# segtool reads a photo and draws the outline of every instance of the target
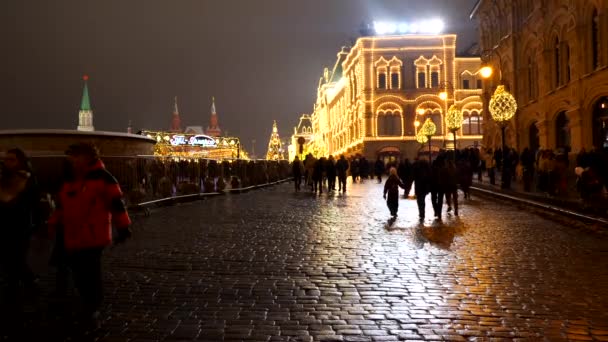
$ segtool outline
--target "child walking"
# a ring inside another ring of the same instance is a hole
[[[399,178],[397,174],[397,169],[391,166],[389,173],[389,178],[386,180],[384,188],[383,196],[387,201],[387,205],[390,211],[392,217],[396,217],[398,209],[399,201],[399,187],[405,189],[405,186]],[[388,192],[388,197],[386,196]]]

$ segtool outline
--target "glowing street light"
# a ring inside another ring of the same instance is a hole
[[[453,134],[454,146],[454,157],[455,159],[457,146],[456,141],[456,133],[462,126],[463,119],[463,115],[462,111],[458,109],[454,104],[448,110],[445,118],[446,126]]]
[[[431,155],[431,140],[432,136],[436,133],[436,126],[432,120],[430,119],[432,118],[427,118],[421,128],[420,133],[428,138],[429,150],[429,162],[433,161],[432,160]]]
[[[447,92],[444,91],[439,93],[439,98],[443,101],[445,101],[446,100],[448,96]]]
[[[492,67],[489,66],[485,66],[480,69],[480,73],[482,77],[482,78],[487,79],[492,76],[493,72],[493,71]]]
[[[510,175],[505,175],[505,161],[506,157],[505,144],[505,131],[507,123],[515,115],[517,108],[517,103],[513,95],[506,91],[503,85],[499,85],[490,100],[489,105],[489,110],[494,121],[496,121],[501,128],[502,152],[501,188],[508,188],[510,183]]]

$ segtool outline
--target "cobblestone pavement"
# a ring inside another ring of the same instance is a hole
[[[47,300],[25,315],[30,321],[26,330],[16,325],[21,340],[32,338],[117,341],[251,341],[294,341],[497,340],[608,340],[608,240],[604,237],[573,228],[509,205],[476,198],[461,204],[461,216],[457,218],[444,214],[443,223],[427,218],[423,225],[418,224],[415,200],[401,200],[399,217],[391,226],[379,184],[370,183],[353,185],[346,194],[316,196],[306,192],[294,194],[290,183],[240,195],[218,197],[198,202],[154,210],[151,216],[138,218],[132,240],[125,245],[107,250],[105,258],[107,306],[104,311],[102,329],[91,335],[85,335],[65,317],[54,319],[53,303]],[[432,216],[429,202],[426,216]]]

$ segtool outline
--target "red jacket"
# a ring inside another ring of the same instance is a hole
[[[83,178],[66,181],[62,186],[58,196],[57,210],[53,214],[49,220],[49,226],[52,231],[59,226],[63,227],[65,248],[69,250],[74,250],[106,246],[112,244],[112,222],[118,230],[128,228],[131,222],[122,199],[122,192],[117,181],[105,168],[104,164],[99,160],[92,167]]]

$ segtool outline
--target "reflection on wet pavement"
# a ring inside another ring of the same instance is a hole
[[[350,186],[346,194],[314,195],[306,192],[294,193],[290,184],[235,196],[228,196],[157,210],[136,225],[135,239],[125,246],[108,251],[106,262],[108,303],[102,333],[109,340],[195,340],[322,341],[458,340],[498,338],[608,340],[608,242],[605,238],[582,232],[513,207],[480,198],[462,202],[459,218],[444,213],[441,221],[431,219],[431,205],[427,198],[427,218],[422,224],[418,222],[415,199],[400,200],[399,215],[392,223],[379,185],[369,182]]]

